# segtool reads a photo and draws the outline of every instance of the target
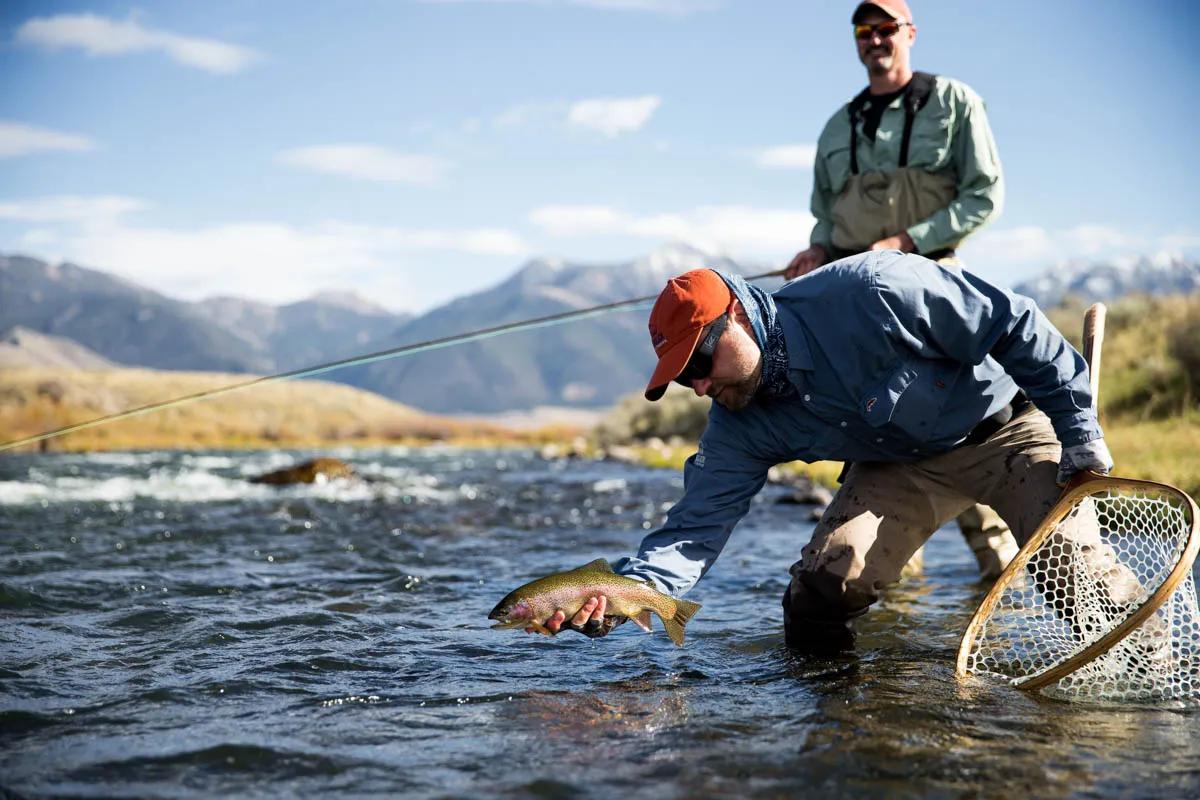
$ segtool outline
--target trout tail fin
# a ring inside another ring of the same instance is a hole
[[[698,603],[680,599],[675,599],[676,611],[672,618],[663,620],[664,627],[668,635],[675,645],[682,646],[684,641],[684,626],[701,607]]]

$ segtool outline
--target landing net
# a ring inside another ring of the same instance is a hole
[[[1069,490],[995,584],[969,626],[959,651],[958,674],[1000,677],[1020,687],[1067,699],[1100,702],[1155,702],[1200,699],[1200,616],[1191,568],[1199,545],[1196,504],[1185,493],[1168,485],[1114,478],[1094,478]]]

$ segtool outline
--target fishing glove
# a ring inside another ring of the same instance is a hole
[[[569,620],[562,626],[580,633],[590,638],[597,638],[605,636],[618,625],[627,621],[628,617],[605,615],[602,621],[588,620],[581,626],[576,626]]]
[[[1106,474],[1112,469],[1114,461],[1102,437],[1085,443],[1063,448],[1057,476],[1057,483],[1064,486],[1073,475],[1082,470],[1088,470],[1099,473]]]

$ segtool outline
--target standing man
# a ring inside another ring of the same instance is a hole
[[[790,279],[851,254],[870,250],[891,249],[920,254],[945,264],[960,264],[954,251],[959,243],[1000,211],[1003,198],[1002,171],[982,100],[970,87],[953,79],[913,71],[909,57],[918,32],[905,0],[860,2],[852,17],[859,59],[866,68],[870,85],[829,119],[818,140],[811,208],[816,221],[808,247],[793,258],[784,274]],[[1018,551],[1008,527],[991,508],[977,504],[958,517],[959,527],[976,557],[982,578],[995,579]]]

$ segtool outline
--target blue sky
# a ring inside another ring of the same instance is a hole
[[[498,281],[536,255],[598,262],[636,258],[676,239],[769,265],[781,265],[808,241],[812,146],[825,120],[866,83],[848,28],[853,3],[758,0],[381,0],[337,3],[253,2],[10,2],[0,5],[0,249],[111,270],[181,298],[234,294],[275,302],[293,301],[323,288],[353,289],[394,309],[417,310]],[[965,80],[985,98],[1008,182],[1004,215],[963,247],[969,267],[1005,286],[1064,259],[1200,252],[1195,34],[1200,5],[1192,2],[1010,2],[985,4],[916,0],[915,67]]]

